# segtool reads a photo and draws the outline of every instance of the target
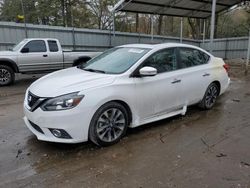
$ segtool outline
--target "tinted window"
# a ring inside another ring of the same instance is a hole
[[[50,52],[58,52],[59,49],[58,48],[57,42],[55,41],[49,40],[48,43]]]
[[[44,41],[40,40],[34,40],[36,41],[31,41],[27,43],[24,47],[24,48],[28,48],[29,50],[29,52],[46,52],[46,46]]]
[[[158,52],[157,52],[148,58],[143,65],[144,66],[148,66],[156,68],[158,73],[166,72],[174,70],[176,70],[177,66],[176,56],[175,49],[173,48],[169,49],[165,49]]]
[[[205,64],[207,63],[209,59],[209,55],[199,50],[190,48],[179,48],[179,60],[180,68],[185,68],[200,65]]]

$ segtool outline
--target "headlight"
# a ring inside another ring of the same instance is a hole
[[[42,110],[47,111],[55,111],[66,110],[71,109],[75,107],[80,103],[84,96],[85,95],[78,95],[78,92],[74,93],[73,93],[61,96],[54,98],[48,99],[41,107]]]

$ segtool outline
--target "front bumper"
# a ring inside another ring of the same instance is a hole
[[[27,104],[24,104],[24,112],[25,114],[24,121],[26,125],[30,130],[34,134],[35,134],[38,140],[46,141],[50,142],[67,143],[78,143],[88,141],[88,132],[91,119],[92,115],[88,109],[82,109],[78,106],[70,110],[61,111],[45,112],[39,108],[33,112],[28,110]],[[66,131],[72,138],[68,139],[58,138],[53,135],[49,129],[62,129]],[[37,125],[43,131],[39,131],[32,126],[31,122]]]

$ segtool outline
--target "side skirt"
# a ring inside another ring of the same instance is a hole
[[[164,119],[178,115],[182,115],[184,116],[186,114],[187,110],[187,106],[183,106],[182,108],[175,111],[170,112],[170,113],[159,115],[154,116],[151,118],[144,120],[141,122],[137,124],[131,124],[130,127],[132,128],[140,126],[146,124],[150,123]]]

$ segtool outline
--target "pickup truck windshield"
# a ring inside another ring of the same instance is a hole
[[[106,51],[100,55],[95,58],[91,60],[87,63],[83,65],[80,68],[87,71],[103,73],[112,74],[119,74],[124,72],[130,68],[133,65],[149,51],[150,49],[141,48],[121,47],[117,47]]]
[[[15,46],[14,47],[12,50],[13,51],[17,51],[29,40],[25,39],[19,43]]]

